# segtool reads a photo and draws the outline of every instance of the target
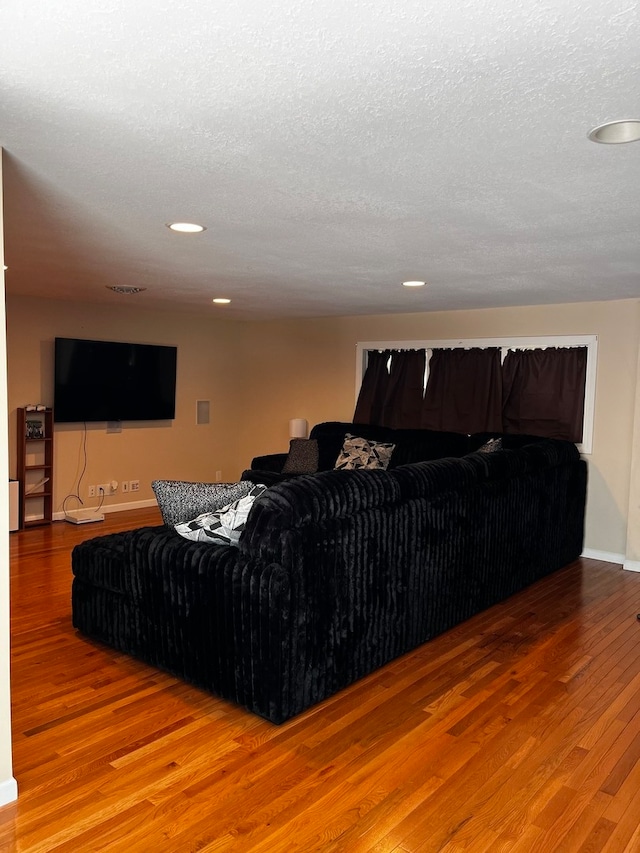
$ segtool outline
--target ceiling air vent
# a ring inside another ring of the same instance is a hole
[[[128,286],[120,285],[115,285],[113,286],[105,286],[109,289],[117,293],[122,294],[136,294],[142,292],[147,289],[143,287]]]

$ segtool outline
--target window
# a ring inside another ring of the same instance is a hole
[[[426,350],[426,367],[424,377],[424,388],[427,384],[429,375],[429,363],[433,350],[456,349],[499,348],[502,364],[510,350],[542,350],[546,348],[586,348],[586,371],[584,393],[584,410],[582,422],[582,442],[577,445],[584,454],[592,452],[597,352],[597,335],[583,335],[581,336],[554,336],[486,339],[465,339],[430,341],[384,341],[362,342],[357,344],[356,363],[356,402],[358,399],[369,351],[384,352],[387,361],[394,351]],[[381,354],[377,360],[383,359]]]

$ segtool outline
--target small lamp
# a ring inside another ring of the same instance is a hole
[[[308,433],[308,423],[306,419],[300,418],[294,418],[289,421],[289,434],[290,438],[306,438]]]

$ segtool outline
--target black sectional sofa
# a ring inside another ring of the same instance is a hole
[[[263,471],[280,478],[255,501],[238,548],[190,542],[168,527],[147,528],[96,538],[75,547],[73,554],[73,624],[80,632],[236,703],[276,723],[282,723],[400,655],[576,559],[581,554],[587,469],[574,444],[558,440],[503,436],[503,449],[489,453],[478,451],[488,437],[414,431],[396,431],[334,422],[316,426],[310,435],[318,439],[321,467],[334,461],[346,432],[397,444],[388,470],[332,470],[284,479],[280,473],[286,454],[255,458],[250,472]]]

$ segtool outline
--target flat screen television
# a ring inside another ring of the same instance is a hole
[[[175,403],[177,347],[64,338],[55,338],[54,420],[59,423],[134,420],[162,420],[175,418]]]

